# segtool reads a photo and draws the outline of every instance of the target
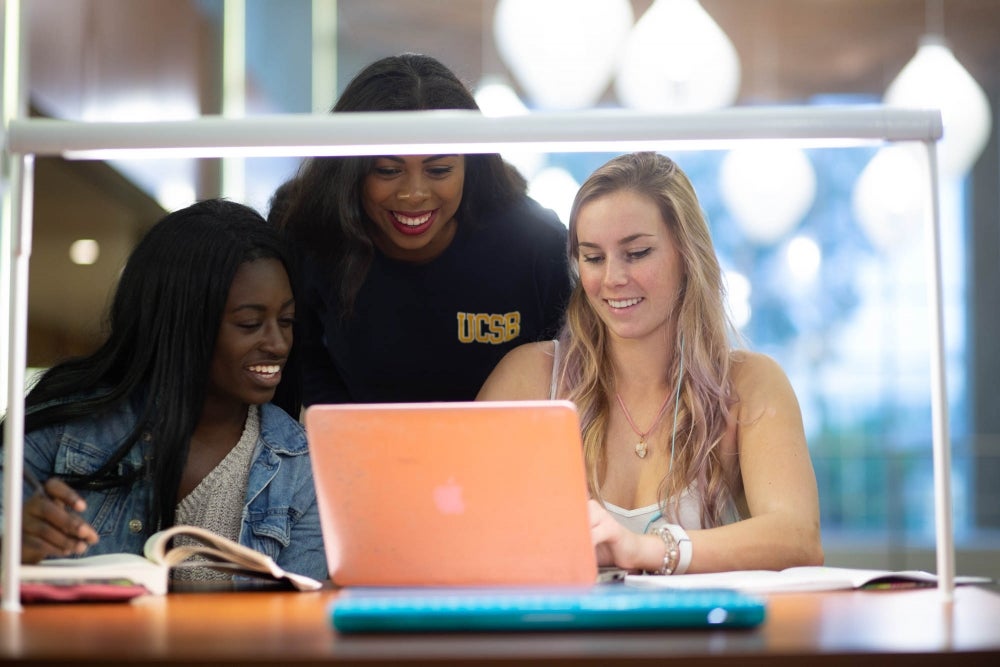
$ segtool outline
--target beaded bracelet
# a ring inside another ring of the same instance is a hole
[[[654,532],[663,540],[665,546],[665,550],[662,567],[655,573],[661,575],[672,575],[676,570],[680,557],[680,551],[678,541],[667,525],[659,526]]]

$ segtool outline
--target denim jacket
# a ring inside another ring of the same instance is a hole
[[[306,436],[300,424],[273,404],[260,405],[260,434],[251,463],[239,539],[239,543],[269,556],[283,569],[322,580],[328,575]],[[24,465],[43,481],[52,476],[83,475],[97,470],[131,433],[137,418],[137,407],[126,402],[110,413],[87,417],[33,431],[25,436]],[[85,555],[119,552],[142,553],[145,540],[153,530],[144,524],[152,491],[150,480],[141,476],[131,485],[102,490],[81,490],[88,507],[81,515],[99,533],[100,541],[88,549]],[[147,433],[119,464],[119,473],[126,473],[141,467],[151,437]],[[26,488],[25,499],[32,492]]]

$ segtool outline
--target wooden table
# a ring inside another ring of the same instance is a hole
[[[331,663],[376,665],[461,664],[661,664],[672,660],[686,665],[746,665],[805,664],[811,667],[834,664],[867,665],[1000,665],[1000,593],[982,588],[960,587],[951,606],[942,603],[937,589],[894,591],[843,591],[824,593],[770,595],[766,622],[756,629],[740,630],[524,633],[360,636],[338,636],[328,624],[328,610],[338,594],[333,589],[314,592],[177,593],[161,597],[144,597],[129,603],[41,605],[27,606],[20,613],[0,612],[0,661],[55,665],[155,663],[159,665],[285,665]]]

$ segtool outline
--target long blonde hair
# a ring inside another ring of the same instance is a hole
[[[675,379],[683,368],[674,428],[676,447],[659,489],[659,500],[664,516],[677,518],[677,504],[682,492],[693,485],[700,491],[702,524],[709,527],[722,524],[739,479],[726,473],[720,446],[725,435],[735,399],[730,380],[731,344],[738,336],[726,313],[721,272],[708,227],[693,187],[686,175],[670,158],[649,151],[618,156],[595,171],[580,188],[570,212],[568,253],[574,274],[574,285],[560,339],[563,352],[557,394],[575,402],[580,414],[589,486],[593,497],[599,498],[600,483],[607,464],[605,444],[614,384],[606,327],[589,303],[579,281],[577,223],[580,210],[591,201],[625,189],[648,198],[656,204],[678,250],[682,265],[682,285],[675,316],[677,321],[674,359],[664,373]]]

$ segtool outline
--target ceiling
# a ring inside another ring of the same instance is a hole
[[[35,225],[29,276],[30,366],[48,365],[52,359],[87,352],[101,333],[101,320],[120,271],[132,247],[144,231],[164,213],[163,209],[108,165],[98,162],[69,162],[56,158],[38,158],[35,165],[36,192],[34,209]],[[78,239],[97,239],[101,245],[98,261],[90,265],[75,265],[69,259],[69,246]]]
[[[1000,90],[1000,0],[783,0],[700,0],[704,8],[732,40],[741,61],[742,74],[738,104],[797,103],[828,95],[879,96],[912,55],[928,25],[928,6],[943,15],[943,32],[958,59],[987,91],[996,115]],[[124,106],[148,108],[151,118],[218,112],[220,65],[217,18],[221,0],[30,0],[29,79],[32,101],[44,114],[67,118],[114,119]],[[34,253],[31,266],[29,364],[46,364],[62,355],[77,353],[92,344],[119,268],[135,238],[164,212],[150,195],[108,165],[43,160],[37,164]],[[337,72],[341,86],[360,67],[381,56],[407,51],[430,53],[454,68],[471,86],[484,74],[507,73],[493,43],[491,22],[496,0],[338,0]],[[98,266],[74,267],[66,258],[67,243],[79,235],[102,238],[103,254]],[[211,164],[197,168],[199,196],[214,195],[218,180]],[[635,17],[640,17],[652,0],[632,0]],[[251,81],[255,95],[268,95],[264,83]],[[282,57],[282,44],[271,43],[275,58]],[[277,110],[300,111],[281,108],[280,98],[269,102]],[[302,74],[292,65],[285,75]]]

